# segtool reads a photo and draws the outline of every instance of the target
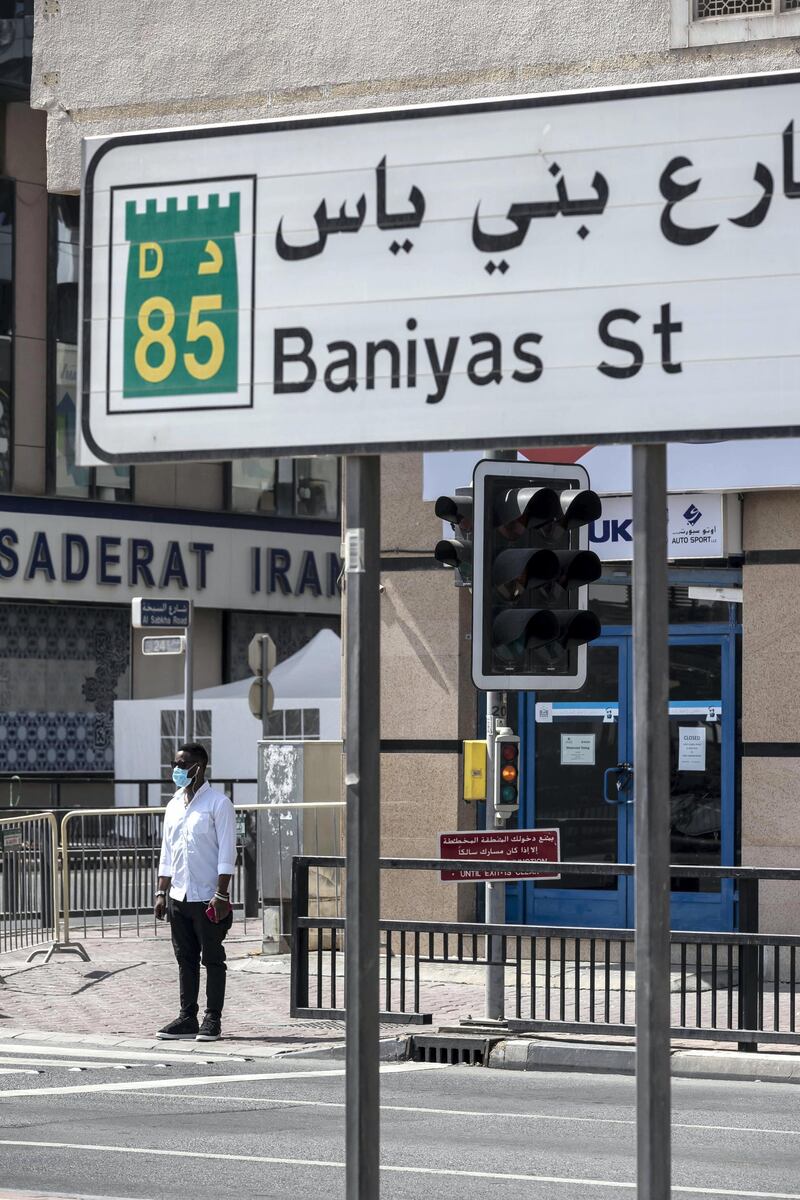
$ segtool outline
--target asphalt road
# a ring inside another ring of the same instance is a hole
[[[64,1046],[27,1048],[0,1042],[0,1189],[122,1197],[218,1200],[222,1197],[327,1200],[344,1196],[344,1073],[340,1064],[322,1059],[188,1062],[180,1054],[115,1051]],[[618,1076],[493,1071],[477,1068],[387,1064],[382,1069],[382,1197],[411,1200],[445,1197],[449,1200],[577,1200],[634,1195],[634,1081]],[[679,1080],[674,1083],[674,1196],[800,1200],[800,1086]]]

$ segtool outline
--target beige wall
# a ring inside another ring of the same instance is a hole
[[[48,112],[49,186],[54,191],[78,190],[81,136],[165,127],[606,86],[796,68],[796,38],[704,47],[697,51],[671,49],[669,0],[527,0],[452,0],[426,1],[352,0],[347,4],[302,0],[239,0],[234,4],[203,5],[190,0],[155,3],[149,0],[69,0],[58,5],[36,0],[31,102]]]
[[[131,678],[132,682],[131,696],[136,699],[146,699],[184,693],[184,655],[168,656],[144,656],[141,652],[141,637],[154,631],[132,630]],[[219,610],[195,608],[194,613],[194,686],[196,690],[222,683],[222,614]]]
[[[381,738],[412,740],[419,745],[414,753],[384,753],[381,761],[382,855],[398,857],[437,857],[439,832],[474,826],[474,809],[461,800],[462,757],[456,750],[426,752],[425,741],[457,743],[460,738],[474,736],[475,689],[461,687],[463,652],[468,649],[463,592],[455,588],[452,574],[442,569],[431,570],[431,549],[439,535],[440,524],[433,512],[433,504],[422,502],[422,458],[421,454],[385,455],[382,461],[382,558],[411,560],[410,569],[382,571],[381,616]],[[383,880],[383,915],[407,918],[469,919],[472,889],[439,882],[435,874],[386,873]]]
[[[751,754],[762,743],[793,743],[800,747],[800,561],[790,564],[746,563],[743,573],[742,740],[750,750],[742,760],[742,863],[755,866],[800,866],[800,757],[777,756],[765,745],[761,754]],[[775,550],[792,551],[800,557],[800,492],[778,491],[747,494],[744,503],[743,541],[746,552]],[[774,884],[761,887],[761,929],[776,932],[793,932],[800,923],[800,888],[795,884]]]

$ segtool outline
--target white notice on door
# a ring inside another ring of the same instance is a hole
[[[678,771],[693,771],[706,772],[706,732],[704,727],[679,727],[679,748]]]
[[[560,759],[561,765],[595,765],[595,734],[561,734],[561,752]]]

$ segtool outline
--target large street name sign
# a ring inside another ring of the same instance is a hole
[[[85,142],[81,462],[434,447],[733,436],[800,431],[800,74],[762,76],[118,136]]]

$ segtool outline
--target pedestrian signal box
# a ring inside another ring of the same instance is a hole
[[[485,740],[468,740],[463,742],[463,767],[464,773],[463,796],[465,800],[472,801],[485,800],[487,796],[487,745]]]

